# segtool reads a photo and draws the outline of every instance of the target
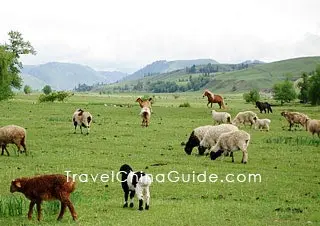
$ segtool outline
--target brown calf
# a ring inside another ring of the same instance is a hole
[[[42,201],[55,200],[59,200],[61,203],[61,210],[57,220],[61,220],[64,214],[66,207],[68,206],[74,221],[77,219],[77,215],[75,211],[74,207],[70,199],[70,195],[75,189],[75,183],[72,179],[60,174],[53,175],[44,175],[26,178],[20,178],[16,179],[11,182],[10,192],[21,192],[31,201],[29,206],[28,217],[29,220],[32,219],[32,214],[34,205],[36,204],[38,215],[38,222],[41,218],[41,205]]]

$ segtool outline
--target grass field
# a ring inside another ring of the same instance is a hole
[[[84,95],[77,94],[64,103],[37,103],[37,95],[20,95],[8,102],[0,102],[0,125],[16,124],[27,128],[27,145],[30,151],[29,156],[15,154],[16,146],[9,145],[10,156],[0,156],[0,225],[191,225],[320,225],[320,139],[311,135],[301,128],[291,132],[287,131],[287,122],[280,115],[281,110],[293,110],[306,113],[312,118],[320,118],[320,108],[293,104],[274,108],[274,113],[265,115],[257,114],[261,118],[267,117],[272,120],[270,132],[256,131],[248,127],[243,129],[251,134],[251,142],[248,149],[249,157],[246,165],[240,163],[242,155],[239,151],[235,153],[235,163],[231,163],[231,159],[227,157],[213,161],[206,157],[198,157],[195,148],[191,157],[185,154],[180,142],[186,142],[193,128],[212,123],[210,109],[206,107],[206,99],[202,99],[201,93],[181,94],[176,99],[172,94],[156,95],[149,129],[140,127],[139,107],[135,99],[144,94]],[[173,170],[178,172],[181,180],[182,174],[197,176],[202,173],[215,174],[219,177],[218,182],[170,182],[166,179],[163,183],[154,181],[151,187],[150,211],[137,211],[137,198],[134,209],[123,209],[123,193],[119,182],[93,182],[91,178],[86,184],[78,181],[77,188],[72,197],[79,219],[77,223],[73,222],[69,211],[67,210],[61,223],[56,221],[59,209],[56,203],[46,202],[43,206],[43,220],[39,223],[36,219],[36,210],[31,221],[26,220],[29,201],[20,193],[10,194],[9,189],[11,180],[18,177],[57,173],[65,174],[66,169],[76,174],[110,174],[117,171],[123,163],[129,164],[136,170],[143,170],[153,175],[166,174]],[[90,134],[86,136],[79,133],[74,134],[71,118],[76,108],[82,108],[91,112],[94,118]],[[251,104],[245,104],[240,95],[225,96],[229,111],[233,117],[237,112],[245,110],[259,111]],[[241,182],[226,183],[225,178],[227,174],[239,175],[261,174],[261,182]],[[190,104],[189,108],[177,107],[186,102]]]

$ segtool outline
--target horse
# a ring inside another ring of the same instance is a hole
[[[225,107],[223,99],[224,98],[219,95],[215,94],[214,94],[207,89],[206,88],[203,94],[203,99],[206,95],[208,99],[208,101],[207,108],[210,103],[211,103],[211,107],[212,109],[212,104],[214,103],[218,103],[221,110],[222,107],[224,109]]]
[[[256,106],[254,107],[259,108],[261,114],[263,110],[264,112],[265,114],[267,110],[269,114],[270,111],[272,114],[272,109],[270,104],[268,102],[264,102],[256,101]]]

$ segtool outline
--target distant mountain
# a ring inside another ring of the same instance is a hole
[[[125,73],[118,71],[98,71],[98,73],[102,75],[106,80],[107,83],[113,83],[118,81],[122,79],[127,76],[129,75],[126,73]]]
[[[84,84],[91,85],[99,83],[110,83],[119,80],[125,76],[126,74],[119,72],[96,71],[90,67],[78,64],[68,63],[51,62],[46,64],[36,65],[25,65],[22,71],[21,76],[23,79],[25,85],[30,85],[33,89],[38,90],[42,89],[44,85],[49,84],[53,89],[60,90],[71,90],[79,84]],[[119,76],[119,78],[116,77]]]
[[[241,63],[244,64],[255,65],[258,64],[265,64],[265,62],[257,60],[247,60]]]
[[[203,65],[211,63],[212,64],[218,64],[218,62],[214,60],[210,59],[197,59],[193,60],[186,60],[166,61],[167,60],[156,61],[150,64],[123,79],[127,81],[139,79],[149,75],[160,74],[169,72],[185,68],[186,67],[190,67],[193,65]]]

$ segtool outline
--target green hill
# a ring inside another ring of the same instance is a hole
[[[245,91],[253,88],[257,88],[261,90],[267,90],[271,88],[276,83],[286,78],[286,75],[290,74],[292,80],[296,80],[301,77],[301,73],[305,72],[309,73],[315,70],[317,64],[320,64],[320,57],[305,57],[299,58],[291,59],[264,64],[257,65],[247,69],[236,71],[224,73],[219,73],[214,77],[212,81],[207,84],[208,88],[222,92],[241,91]]]
[[[218,62],[214,60],[210,59],[196,59],[194,60],[184,60],[166,61],[164,60],[156,61],[146,66],[132,74],[124,78],[124,80],[128,81],[133,80],[140,79],[146,76],[150,76],[152,75],[166,73],[186,68],[187,67],[191,67],[192,65],[213,64],[218,64]]]
[[[220,64],[214,65],[214,67],[219,67],[219,72],[204,75],[204,73],[199,73],[200,68],[205,66],[197,66],[197,73],[188,73],[184,70],[177,70],[172,72],[154,75],[146,76],[140,79],[133,81],[125,81],[101,87],[96,87],[95,90],[111,90],[129,91],[134,90],[138,87],[142,91],[153,91],[149,87],[156,83],[166,83],[171,86],[171,85],[175,84],[180,87],[183,86],[186,88],[181,91],[195,91],[188,88],[188,83],[190,83],[190,78],[193,80],[201,80],[201,85],[198,89],[208,88],[217,92],[223,93],[242,92],[255,88],[266,92],[270,91],[273,85],[274,84],[285,79],[288,74],[293,81],[294,81],[301,77],[302,72],[310,73],[315,70],[316,66],[320,63],[320,57],[304,57],[300,58],[297,58],[262,64],[245,65],[244,69],[238,70],[237,66],[242,65]]]

